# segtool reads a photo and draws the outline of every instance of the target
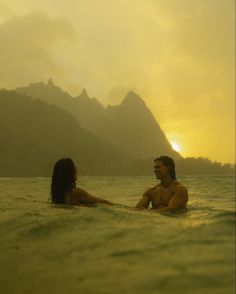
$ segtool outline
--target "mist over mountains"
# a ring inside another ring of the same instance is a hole
[[[180,154],[173,150],[164,133],[150,111],[147,107],[142,99],[131,90],[123,100],[120,105],[110,106],[106,108],[95,98],[90,98],[85,89],[78,97],[72,97],[53,84],[53,82],[50,78],[47,84],[41,83],[32,84],[27,87],[15,89],[16,91],[34,98],[40,98],[50,105],[55,105],[68,111],[76,118],[80,125],[103,140],[105,142],[113,146],[138,159],[146,160],[155,158],[159,154],[165,154],[177,159],[181,158]]]
[[[55,106],[49,106],[42,100],[30,98],[12,91],[0,91],[0,137],[1,141],[0,148],[0,176],[9,176],[32,175],[37,176],[49,175],[53,165],[59,158],[66,157],[72,157],[78,163],[79,169],[79,173],[92,175],[101,174],[121,174],[130,173],[131,167],[132,159],[121,151],[103,142],[102,140],[81,127],[74,117],[68,112]]]
[[[50,176],[53,165],[60,157],[72,157],[78,166],[80,175],[145,175],[152,174],[152,164],[155,157],[162,155],[169,155],[175,159],[177,167],[177,173],[188,174],[233,174],[234,170],[231,165],[212,162],[205,158],[184,158],[172,149],[163,131],[142,99],[131,90],[119,105],[104,107],[96,98],[90,98],[85,89],[78,97],[73,97],[56,86],[50,78],[47,84],[41,82],[29,85],[28,87],[18,88],[14,91],[0,90],[0,176]]]

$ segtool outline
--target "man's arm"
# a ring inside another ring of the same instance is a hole
[[[163,207],[155,210],[156,212],[169,211],[181,208],[185,208],[188,201],[188,193],[187,189],[183,186],[179,186],[177,187],[176,188],[174,194],[170,200],[167,207]]]
[[[147,209],[149,206],[151,200],[150,199],[150,189],[148,189],[148,190],[144,192],[142,197],[140,201],[136,204],[135,209]]]

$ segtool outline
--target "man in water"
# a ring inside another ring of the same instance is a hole
[[[152,208],[158,211],[167,211],[174,210],[180,208],[185,208],[188,201],[188,192],[186,188],[180,183],[176,180],[175,165],[173,159],[167,156],[162,156],[154,159],[154,173],[156,174],[156,178],[160,180],[160,183],[144,192],[142,199],[138,202],[135,208],[138,209],[147,209],[151,201]]]

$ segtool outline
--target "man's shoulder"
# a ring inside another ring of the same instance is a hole
[[[182,183],[176,180],[175,183],[176,186],[178,187],[182,187],[186,188]]]
[[[187,194],[188,192],[187,188],[181,183],[177,181],[175,183],[175,191],[181,193]]]

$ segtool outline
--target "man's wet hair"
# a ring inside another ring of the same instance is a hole
[[[161,161],[168,169],[169,176],[173,179],[176,180],[176,176],[175,165],[174,161],[171,157],[167,156],[161,156],[153,160],[156,161]]]

